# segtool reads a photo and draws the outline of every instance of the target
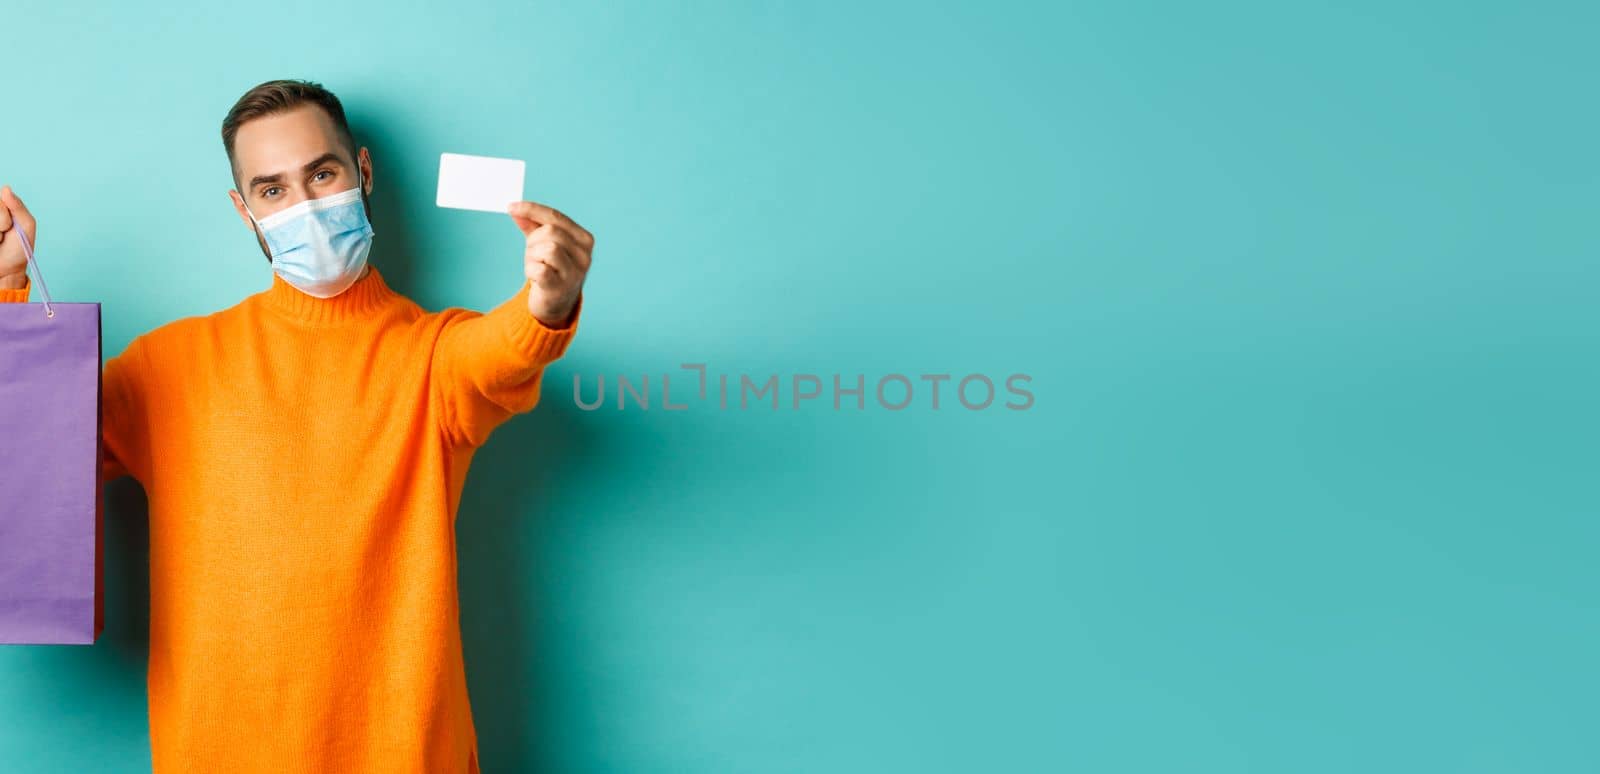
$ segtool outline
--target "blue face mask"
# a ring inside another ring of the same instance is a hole
[[[358,170],[358,187],[332,195],[307,200],[258,220],[250,213],[269,250],[273,270],[287,282],[308,295],[320,298],[329,298],[342,293],[359,279],[367,263],[374,232],[366,216],[362,198],[361,176]]]

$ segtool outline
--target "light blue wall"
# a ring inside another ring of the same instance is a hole
[[[8,0],[0,10],[0,171],[42,218],[39,255],[58,298],[103,302],[107,354],[159,323],[228,306],[268,284],[267,266],[230,207],[218,125],[231,100],[261,79],[314,77],[342,95],[376,162],[376,263],[424,306],[491,306],[520,281],[520,234],[500,217],[432,207],[438,152],[525,157],[528,196],[564,208],[599,236],[582,333],[539,410],[501,429],[473,468],[459,528],[470,686],[490,772],[1551,772],[1592,770],[1600,641],[1596,464],[1597,197],[1596,6],[1583,3],[1173,3],[1023,4],[370,2],[107,3]],[[144,520],[140,490],[125,480],[109,489],[109,630],[94,648],[0,648],[0,770],[25,772],[146,771]],[[801,409],[577,410],[571,376],[664,374],[687,361],[730,375],[1032,374],[1036,404],[1028,411],[931,409],[925,390],[903,411],[832,412],[830,395]]]

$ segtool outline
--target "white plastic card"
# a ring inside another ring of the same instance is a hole
[[[436,206],[503,213],[511,203],[522,200],[525,170],[525,161],[519,160],[450,153],[441,153]]]

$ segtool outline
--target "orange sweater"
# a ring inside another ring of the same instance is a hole
[[[542,368],[562,355],[578,326],[548,329],[527,310],[528,284],[487,314],[459,308],[430,313],[390,288],[374,267],[343,294],[327,300],[305,295],[274,275],[272,286],[221,312],[174,321],[138,337],[104,366],[102,414],[106,479],[129,473],[147,490],[150,534],[150,647],[147,680],[150,736],[155,774],[477,773],[476,734],[469,707],[459,625],[454,521],[469,462],[492,429],[516,413],[532,410],[539,397]],[[0,291],[0,301],[27,301],[26,289]]]

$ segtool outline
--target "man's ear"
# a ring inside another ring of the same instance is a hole
[[[368,148],[364,146],[359,149],[357,156],[357,161],[360,168],[363,181],[363,195],[370,195],[373,188],[373,181],[371,157]]]
[[[228,194],[239,216],[244,224],[253,232],[257,229],[249,214],[239,193],[235,190],[229,189]]]

